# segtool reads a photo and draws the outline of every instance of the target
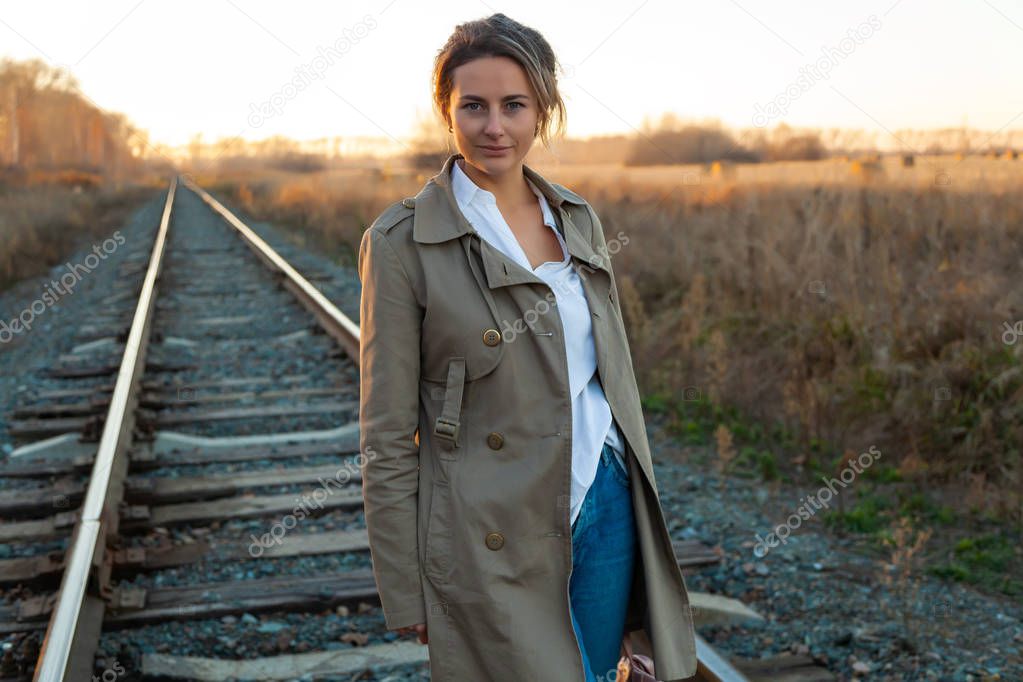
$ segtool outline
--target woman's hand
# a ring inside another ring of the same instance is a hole
[[[426,623],[420,623],[413,626],[398,628],[397,632],[402,635],[414,632],[418,635],[419,642],[422,644],[428,644],[428,635]]]

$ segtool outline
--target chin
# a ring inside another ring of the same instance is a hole
[[[521,159],[516,149],[513,149],[501,157],[494,157],[485,155],[482,151],[476,149],[470,159],[473,165],[486,170],[492,174],[497,174],[515,166]]]

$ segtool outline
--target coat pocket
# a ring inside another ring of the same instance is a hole
[[[452,523],[450,486],[448,482],[435,480],[433,484],[427,523],[424,556],[424,572],[439,583],[446,584],[450,581],[452,540]]]

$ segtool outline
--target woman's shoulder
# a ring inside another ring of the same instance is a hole
[[[409,234],[405,235],[411,240],[412,224],[411,218],[414,216],[417,199],[428,200],[437,190],[436,184],[431,178],[419,189],[417,193],[397,200],[386,207],[377,217],[366,231],[376,230],[385,234],[396,231],[400,225],[402,230]]]
[[[406,275],[416,281],[415,275],[421,272],[420,256],[413,235],[413,222],[415,197],[407,197],[393,202],[384,209],[363,233],[360,248],[360,262],[366,253],[372,253],[375,245],[386,244],[386,248],[377,253],[391,254],[389,258],[383,258],[381,265],[400,264]]]
[[[404,220],[413,216],[414,214],[415,197],[406,197],[391,204],[384,209],[371,224],[367,231],[375,230],[386,234],[398,226]]]

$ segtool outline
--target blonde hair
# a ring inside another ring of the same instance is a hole
[[[558,87],[557,74],[560,65],[549,43],[538,31],[513,20],[502,13],[495,13],[486,18],[471,21],[458,25],[436,57],[433,72],[433,98],[435,107],[449,128],[452,124],[449,107],[453,84],[453,72],[459,66],[481,57],[507,57],[518,63],[523,69],[537,97],[539,111],[537,129],[544,147],[549,149],[552,136],[564,136],[567,112]]]

